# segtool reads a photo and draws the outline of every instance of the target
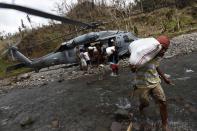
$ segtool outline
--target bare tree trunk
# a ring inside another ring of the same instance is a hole
[[[153,9],[157,8],[156,7],[156,5],[155,0],[153,0]]]
[[[92,0],[92,9],[94,9],[94,0]]]
[[[140,2],[140,7],[141,5],[140,9],[141,7],[141,12],[145,12],[143,10],[143,5],[142,0]]]

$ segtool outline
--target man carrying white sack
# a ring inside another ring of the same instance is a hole
[[[159,68],[159,62],[164,55],[168,48],[170,43],[170,41],[167,36],[160,36],[156,39],[152,38],[145,38],[142,44],[146,46],[149,44],[151,45],[150,41],[154,42],[153,47],[155,46],[155,49],[150,47],[148,51],[148,48],[145,50],[146,47],[139,48],[139,50],[143,52],[143,48],[145,53],[141,53],[143,54],[138,58],[139,59],[133,60],[132,56],[130,56],[130,65],[131,71],[135,73],[135,95],[139,95],[140,104],[139,109],[140,113],[144,114],[143,109],[149,105],[149,96],[151,96],[159,106],[162,123],[162,127],[164,131],[168,131],[168,114],[167,109],[166,98],[163,90],[160,84],[161,82],[161,78],[168,84],[172,84],[172,83],[164,74]],[[135,54],[135,48],[131,47],[131,55],[139,55],[139,52]],[[143,62],[145,64],[141,65],[140,66],[140,61],[141,63]],[[136,42],[140,41],[140,39],[136,41]],[[131,45],[134,46],[136,45]]]

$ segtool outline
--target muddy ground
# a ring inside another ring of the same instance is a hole
[[[132,75],[126,67],[121,70],[120,76],[116,77],[110,77],[108,72],[103,80],[98,80],[98,75],[88,76],[71,80],[53,81],[47,84],[43,84],[38,86],[30,86],[27,88],[12,88],[14,89],[4,91],[0,96],[0,131],[109,131],[113,122],[114,125],[115,120],[114,116],[119,112],[125,112],[129,111],[133,113],[132,121],[134,124],[134,130],[139,130],[141,125],[145,122],[146,129],[156,130],[156,125],[160,120],[159,113],[156,109],[154,103],[151,103],[150,107],[146,110],[147,114],[147,118],[141,118],[137,110],[137,106],[138,104],[135,99],[129,99],[128,92],[132,90]],[[169,59],[165,59],[161,64],[162,68],[174,82],[175,86],[171,87],[165,84],[163,84],[168,100],[169,120],[171,129],[174,131],[195,131],[197,128],[197,95],[196,84],[197,78],[197,61],[196,63],[197,53],[194,52],[188,55],[181,55]],[[127,120],[122,119],[118,119],[118,123],[115,123],[118,129],[121,125],[121,129],[125,131],[128,124]]]

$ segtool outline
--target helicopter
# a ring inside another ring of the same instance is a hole
[[[79,46],[83,46],[86,44],[97,42],[107,47],[111,46],[109,42],[111,39],[115,39],[116,41],[115,43],[118,48],[118,55],[120,56],[124,56],[124,55],[129,53],[128,48],[129,44],[133,41],[138,39],[137,37],[130,32],[121,31],[117,30],[106,30],[108,31],[104,31],[92,32],[78,36],[74,38],[62,43],[55,51],[39,58],[38,58],[31,60],[25,56],[19,51],[17,47],[13,46],[9,47],[9,51],[13,57],[17,59],[20,63],[8,67],[6,71],[10,71],[23,67],[32,68],[35,72],[39,72],[39,70],[43,68],[61,64],[77,64],[80,62],[78,62],[76,53],[77,51],[76,47]],[[13,9],[24,12],[29,14],[47,18],[60,21],[69,24],[77,25],[81,27],[82,30],[89,29],[97,28],[100,24],[96,22],[92,23],[89,24],[59,16],[51,14],[41,11],[17,5],[13,4],[15,5],[4,3],[0,3],[0,8],[4,8]]]

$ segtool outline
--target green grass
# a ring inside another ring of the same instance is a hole
[[[6,67],[10,64],[7,62],[5,62],[5,60],[0,59],[0,77],[2,77],[5,73],[5,71]]]
[[[18,75],[22,73],[28,72],[32,70],[31,69],[25,68],[18,69],[9,73],[6,73],[6,68],[11,65],[13,65],[11,63],[6,61],[2,59],[0,59],[0,76],[1,80],[3,78],[5,78]]]

